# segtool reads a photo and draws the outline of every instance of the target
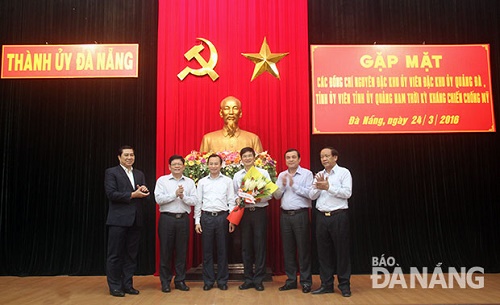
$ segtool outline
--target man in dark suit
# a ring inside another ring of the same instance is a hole
[[[139,294],[139,291],[134,288],[132,278],[136,268],[137,263],[136,259],[137,257],[143,219],[142,205],[145,203],[145,198],[149,195],[149,191],[145,184],[145,178],[143,173],[137,169],[131,168],[135,160],[134,149],[130,146],[122,146],[118,152],[119,165],[105,170],[105,191],[109,201],[109,208],[107,220],[108,232],[107,275],[107,280],[111,295],[119,297],[125,296],[125,293],[132,294]]]

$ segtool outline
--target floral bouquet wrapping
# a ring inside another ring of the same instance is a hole
[[[238,191],[238,196],[241,198],[239,203],[228,216],[227,218],[232,224],[238,225],[243,215],[246,204],[255,204],[258,199],[267,197],[271,195],[278,189],[277,185],[263,175],[253,166],[246,174],[242,180],[241,188]]]

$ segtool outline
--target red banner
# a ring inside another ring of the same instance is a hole
[[[371,45],[365,46],[311,45],[313,134],[352,133],[423,133],[446,132],[496,132],[493,110],[493,103],[490,74],[489,45]]]
[[[97,78],[130,77],[138,77],[138,44],[89,44],[87,45],[4,45],[2,49],[2,63],[1,78]]]

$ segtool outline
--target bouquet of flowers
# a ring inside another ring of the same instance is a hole
[[[208,158],[213,152],[200,152],[192,150],[185,158],[185,166],[184,175],[192,179],[197,183],[199,179],[203,178],[209,174],[208,166]],[[243,168],[240,157],[239,152],[229,151],[224,151],[222,152],[216,152],[217,155],[221,156],[223,161],[221,173],[233,179],[234,174]],[[255,166],[260,167],[268,171],[272,181],[275,182],[277,178],[276,167],[276,161],[266,152],[256,154]]]
[[[242,180],[241,188],[238,191],[238,195],[240,198],[239,203],[228,216],[227,219],[232,223],[238,225],[243,215],[246,204],[254,204],[258,199],[267,197],[271,195],[278,189],[277,185],[263,175],[253,166],[246,174]]]

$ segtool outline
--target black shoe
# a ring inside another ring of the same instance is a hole
[[[307,293],[311,292],[311,286],[309,285],[303,285],[302,290],[303,293]]]
[[[250,288],[254,288],[256,286],[252,283],[244,282],[243,284],[239,286],[239,289],[242,290],[246,290]]]
[[[221,290],[228,290],[228,288],[227,284],[218,284],[217,287]]]
[[[204,284],[203,289],[204,291],[208,291],[212,289],[213,287],[213,283],[212,285],[206,284]]]
[[[280,291],[285,291],[295,289],[297,289],[297,284],[285,283],[285,284],[277,289]]]
[[[125,293],[133,295],[137,295],[139,294],[139,290],[136,289],[132,287],[131,288],[125,289],[124,290]]]
[[[317,290],[312,291],[312,294],[319,294],[332,293],[334,292],[333,287],[330,287],[321,285],[320,288],[316,289]]]
[[[184,291],[188,291],[191,289],[182,281],[178,282],[175,282],[175,288],[178,290]]]
[[[351,292],[350,290],[346,290],[342,291],[342,296],[345,297],[350,297],[352,293]]]
[[[255,284],[255,289],[258,291],[264,291],[264,287],[262,283],[257,283],[259,284]]]
[[[167,293],[171,292],[171,290],[170,286],[166,286],[162,288],[162,292]]]
[[[124,297],[125,295],[125,294],[122,290],[114,289],[115,290],[110,290],[110,295],[114,296],[115,297]]]

